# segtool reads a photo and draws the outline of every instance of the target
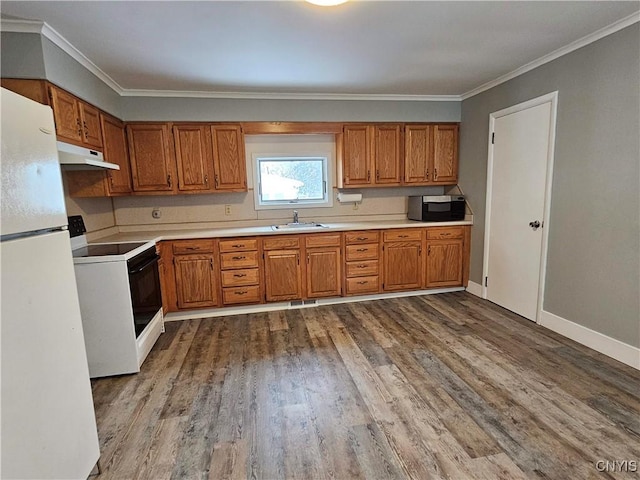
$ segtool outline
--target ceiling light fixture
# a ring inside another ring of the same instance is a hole
[[[309,3],[320,6],[334,6],[342,4],[347,2],[349,0],[305,0]]]

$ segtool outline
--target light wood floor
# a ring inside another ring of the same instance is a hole
[[[101,448],[102,479],[225,478],[277,479],[354,478],[540,479],[638,478],[639,473],[601,473],[595,468],[597,460],[640,461],[640,373],[478,298],[460,291],[455,293],[170,323],[138,374],[93,381],[93,387]]]

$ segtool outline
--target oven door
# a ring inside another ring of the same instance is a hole
[[[155,252],[155,248],[152,248],[127,261],[130,288],[135,328],[136,338],[140,336],[143,331],[162,307],[162,303],[159,277],[158,262],[160,258]]]

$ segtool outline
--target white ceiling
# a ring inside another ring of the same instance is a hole
[[[352,1],[339,7],[323,8],[300,1],[112,1],[90,2],[48,1],[3,1],[0,6],[3,15],[44,21],[81,52],[123,90],[158,90],[216,92],[432,96],[437,95],[461,95],[639,11],[640,2],[594,1],[510,2]]]

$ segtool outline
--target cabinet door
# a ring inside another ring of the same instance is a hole
[[[82,140],[87,146],[99,149],[103,148],[103,139],[100,122],[100,111],[96,108],[83,102],[79,102],[82,125]]]
[[[50,86],[50,93],[56,128],[57,138],[64,141],[67,140],[77,144],[82,143],[83,137],[79,107],[79,101],[73,96],[62,90],[52,86]]]
[[[400,172],[401,130],[400,125],[384,125],[382,126],[376,126],[374,130],[375,148],[375,184],[386,185],[399,185],[401,178]]]
[[[449,241],[435,241],[427,242],[427,246],[426,287],[461,286],[463,279],[463,240],[451,240]]]
[[[429,165],[433,150],[433,128],[428,125],[409,125],[405,127],[405,151],[404,174],[404,184],[424,184],[428,182],[433,171],[433,167]]]
[[[169,129],[167,124],[134,124],[127,126],[128,141],[132,173],[133,187],[134,191],[149,192],[175,191],[172,159],[170,148]]]
[[[341,295],[341,251],[340,247],[325,247],[321,248],[307,249],[307,298],[313,298],[335,296]]]
[[[120,170],[109,170],[107,173],[109,194],[123,194],[132,192],[131,175],[131,171],[128,153],[125,127],[123,122],[105,114],[101,114],[101,123],[103,134],[103,151],[104,157],[107,162],[114,163],[120,166]]]
[[[453,184],[457,183],[458,173],[458,125],[436,125],[434,128],[434,133],[433,182],[445,184]]]
[[[265,252],[265,275],[266,297],[266,301],[279,301],[299,299],[302,297],[302,284],[300,260],[300,250],[274,250]]]
[[[371,184],[372,139],[370,127],[365,125],[361,126],[344,126],[343,153],[343,170],[344,186],[368,185]]]
[[[383,255],[384,262],[383,275],[383,289],[387,291],[420,289],[423,283],[422,276],[423,269],[422,254],[422,242],[418,241],[412,241],[410,242],[392,242],[384,244]]]
[[[236,190],[247,191],[246,172],[246,163],[244,149],[244,138],[242,132],[241,127],[237,125],[229,125],[225,126],[212,126],[211,130],[213,138],[213,156],[215,171],[215,190]]]
[[[205,255],[182,255],[174,257],[178,309],[182,309],[206,307],[216,306],[218,304],[217,295],[216,276],[214,273],[214,257],[212,253]]]
[[[173,133],[175,145],[176,162],[178,181],[178,191],[213,191],[213,153],[211,141],[211,133],[208,126],[200,125],[173,125]]]

